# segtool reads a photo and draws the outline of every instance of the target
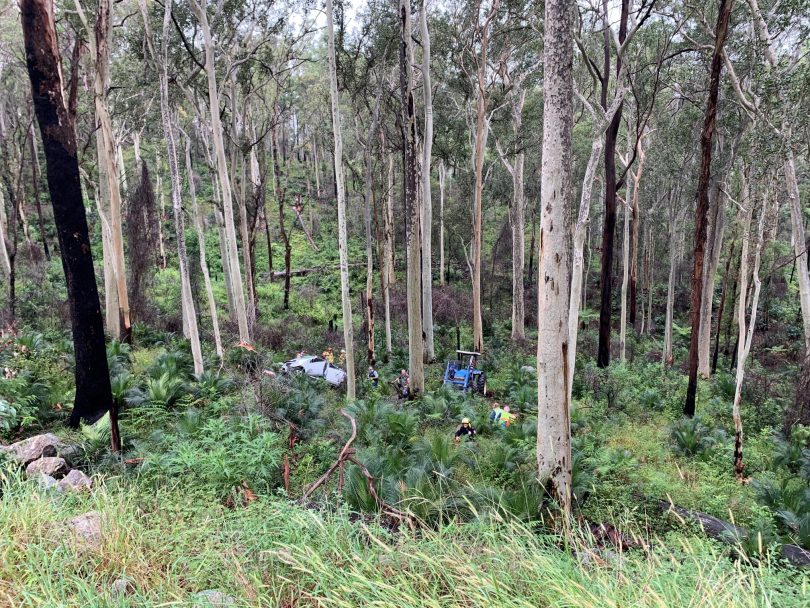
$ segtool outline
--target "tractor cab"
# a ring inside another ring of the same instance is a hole
[[[483,371],[476,369],[477,361],[482,356],[480,352],[456,350],[457,359],[452,361],[447,362],[443,383],[446,385],[451,385],[465,392],[470,390],[483,395],[486,391],[486,377]]]

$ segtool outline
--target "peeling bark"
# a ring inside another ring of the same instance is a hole
[[[537,376],[538,388],[537,455],[538,475],[541,482],[548,485],[551,493],[567,515],[571,509],[571,455],[567,360],[568,356],[568,270],[566,217],[572,193],[571,172],[573,113],[573,50],[572,46],[573,12],[569,0],[545,0],[545,34],[543,55],[544,75],[543,89],[544,97],[541,203],[542,212],[539,245]]]

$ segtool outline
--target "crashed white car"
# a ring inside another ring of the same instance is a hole
[[[346,381],[347,375],[345,371],[329,363],[323,356],[303,355],[280,365],[281,372],[286,374],[303,373],[308,376],[322,378],[331,385],[338,386]]]

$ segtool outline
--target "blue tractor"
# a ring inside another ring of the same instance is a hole
[[[486,394],[486,376],[483,371],[476,369],[477,360],[482,356],[477,352],[456,350],[457,359],[447,363],[443,384],[453,386],[465,392],[469,390],[482,395]]]

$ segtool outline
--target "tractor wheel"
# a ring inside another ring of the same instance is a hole
[[[487,395],[486,394],[487,382],[486,375],[483,373],[476,378],[475,392],[483,396]]]

